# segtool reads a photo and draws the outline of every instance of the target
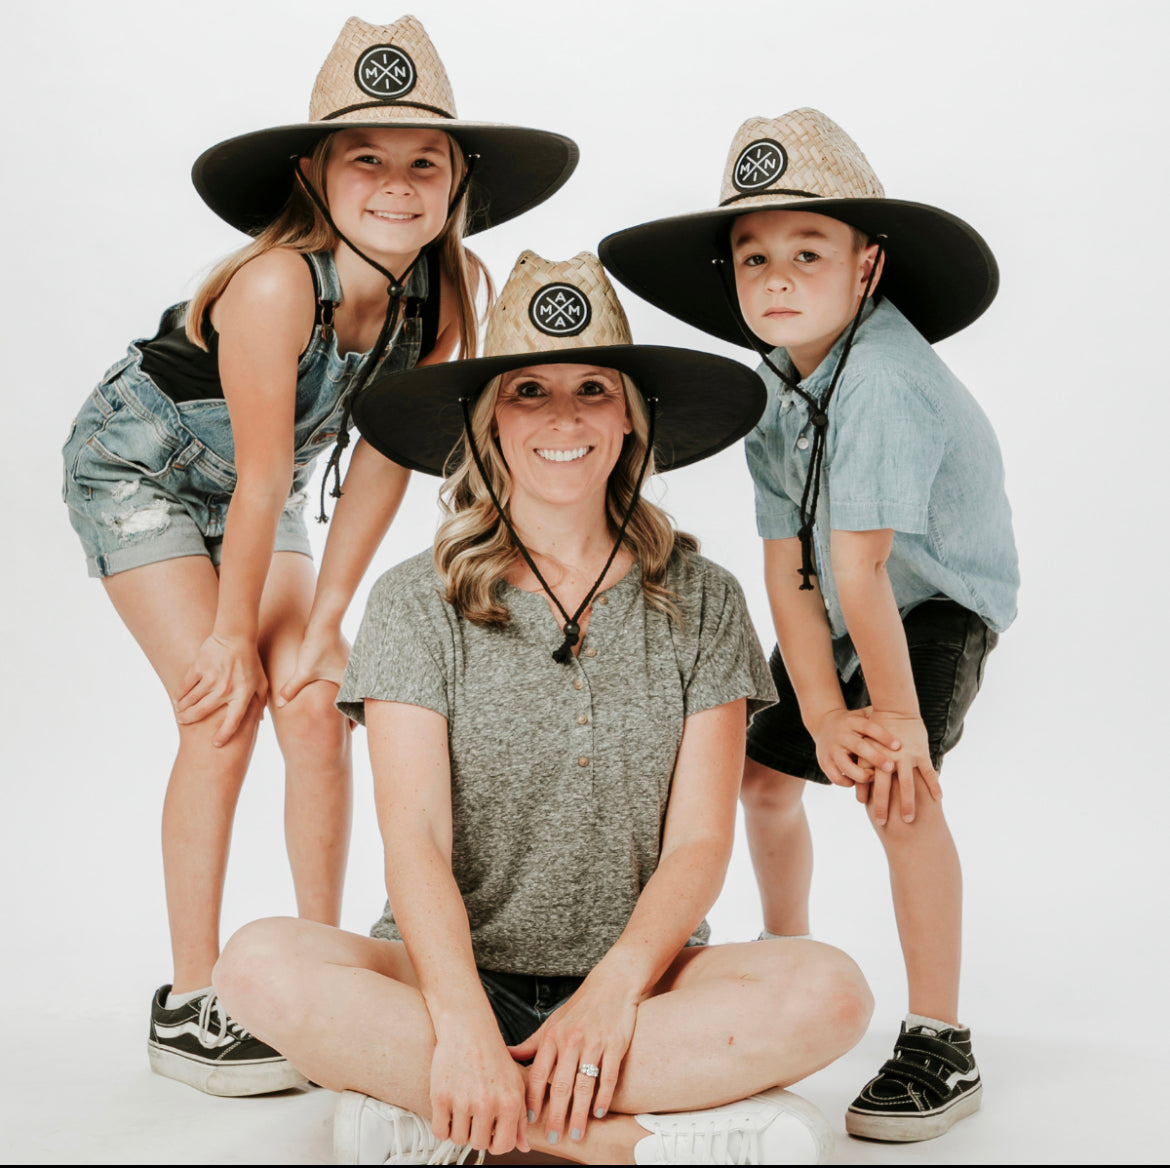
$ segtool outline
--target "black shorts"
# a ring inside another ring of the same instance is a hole
[[[962,734],[965,716],[982,682],[986,658],[999,639],[978,615],[947,598],[937,597],[926,600],[910,611],[903,622],[920,710],[928,735],[932,762],[938,770],[946,753],[958,742]],[[769,663],[779,695],[779,702],[755,715],[748,729],[747,756],[756,762],[780,772],[820,783],[830,782],[817,763],[814,741],[804,726],[796,696],[777,647],[773,652]],[[854,710],[871,704],[860,668],[841,685],[847,707]]]
[[[526,1039],[580,987],[584,977],[529,975],[478,969],[479,976],[506,1044],[517,1045]]]

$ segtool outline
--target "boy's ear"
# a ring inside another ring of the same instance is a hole
[[[878,244],[875,243],[867,246],[864,250],[864,258],[861,270],[861,280],[863,289],[869,278],[878,249]],[[877,271],[870,289],[870,298],[876,294],[884,268],[886,257],[885,251],[883,248],[878,265]]]

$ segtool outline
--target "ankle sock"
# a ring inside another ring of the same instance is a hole
[[[955,1030],[964,1028],[959,1024],[946,1022],[933,1018],[908,1012],[905,1018],[905,1024],[908,1029],[914,1027],[927,1027],[937,1032],[948,1029]]]
[[[168,1010],[174,1010],[188,1003],[198,997],[213,992],[211,986],[187,992],[180,994],[176,994],[172,991],[168,993],[164,1008]]]
[[[813,940],[813,934],[809,933],[794,935],[775,934],[764,928],[759,935],[758,940],[770,940],[774,939],[795,940]]]

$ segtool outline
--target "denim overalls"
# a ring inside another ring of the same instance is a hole
[[[141,341],[135,341],[124,357],[107,371],[75,419],[65,447],[63,497],[86,554],[90,576],[104,577],[149,563],[187,555],[208,555],[218,564],[226,511],[236,483],[233,433],[226,404],[222,399],[174,402],[141,370]],[[343,416],[345,398],[366,357],[360,352],[339,355],[329,312],[322,312],[323,302],[340,303],[342,294],[331,251],[305,256],[311,268],[318,305],[317,321],[297,369],[293,485],[279,522],[274,551],[311,553],[304,519],[305,493],[317,456],[336,440]],[[412,368],[420,358],[422,319],[404,314],[380,367],[383,373]],[[422,300],[427,296],[427,263],[419,263],[407,279],[405,296]],[[186,305],[177,305],[163,315],[163,329],[174,327]]]

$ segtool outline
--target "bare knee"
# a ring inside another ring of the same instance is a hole
[[[817,941],[779,942],[788,947],[792,962],[774,962],[766,978],[770,1003],[767,1013],[782,1030],[785,1044],[791,1040],[793,1028],[804,1031],[810,1047],[820,1052],[823,1065],[845,1053],[859,1041],[866,1031],[874,1006],[872,994],[860,969],[854,961],[841,950]]]
[[[218,710],[197,722],[178,725],[180,740],[180,753],[190,756],[206,755],[213,762],[213,769],[230,773],[246,767],[250,759],[261,717],[260,704],[253,699],[233,736],[222,746],[214,746],[214,740],[226,716],[226,707]]]
[[[269,918],[253,922],[238,930],[228,942],[212,972],[213,985],[229,1014],[250,1029],[265,1029],[266,1020],[275,1012],[285,1017],[294,1003],[295,995],[289,974],[295,945],[295,933],[299,922],[292,918]]]
[[[898,783],[892,784],[884,823],[878,821],[876,804],[872,792],[866,804],[866,811],[872,824],[886,849],[910,847],[942,826],[945,830],[945,822],[941,806],[932,796],[922,779],[916,775],[914,785],[914,818],[908,822],[904,819]]]
[[[746,811],[777,812],[794,812],[801,807],[805,784],[803,779],[776,771],[750,759],[746,758],[740,792],[740,797]]]
[[[342,757],[348,748],[349,734],[345,719],[335,706],[337,687],[330,683],[321,682],[308,684],[286,705],[272,712],[282,748],[286,754],[310,755],[317,759]]]

